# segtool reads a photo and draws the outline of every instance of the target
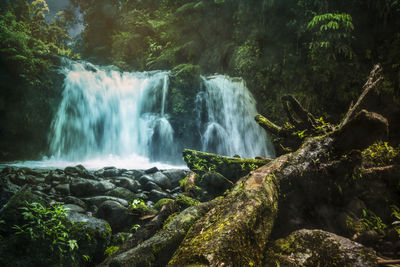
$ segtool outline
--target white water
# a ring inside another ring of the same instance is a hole
[[[130,169],[144,169],[156,166],[162,169],[176,167],[171,165],[185,165],[181,160],[181,150],[184,137],[177,141],[166,110],[168,103],[169,72],[162,71],[123,73],[110,67],[101,67],[85,62],[77,62],[65,60],[62,72],[65,76],[62,100],[54,119],[49,137],[51,158],[37,161],[15,163],[14,166],[42,167],[55,167],[62,168],[67,166],[81,164],[90,169],[97,169],[107,166]],[[269,140],[264,130],[256,124],[253,118],[257,114],[254,99],[241,79],[233,79],[226,76],[218,75],[203,79],[203,90],[197,94],[193,108],[197,116],[197,128],[200,138],[194,148],[230,156],[237,154],[243,157],[251,158],[257,156],[274,156],[272,146],[268,147]],[[197,129],[192,129],[186,133],[191,136]]]
[[[253,158],[260,155],[270,157],[274,156],[273,148],[265,131],[255,122],[254,117],[257,113],[256,108],[256,102],[254,98],[248,90],[243,80],[220,75],[203,78],[206,91],[198,93],[196,101],[199,114],[204,113],[206,118],[205,120],[200,119],[204,116],[199,115],[199,128],[201,132],[202,150],[229,156],[238,155],[244,158]]]

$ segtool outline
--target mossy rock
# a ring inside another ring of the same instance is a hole
[[[125,188],[121,187],[117,187],[106,193],[107,196],[111,196],[127,200],[128,202],[132,201],[135,197],[134,193],[133,193],[129,190]]]
[[[303,229],[290,234],[288,237],[277,240],[271,244],[266,253],[266,266],[353,266],[377,266],[377,258],[374,251],[348,239],[331,233],[320,230],[307,230]]]
[[[92,217],[87,216],[82,214],[74,214],[77,216],[73,218],[69,217],[74,223],[71,229],[71,237],[78,241],[79,250],[81,255],[87,255],[91,257],[91,262],[96,263],[101,262],[105,257],[104,252],[110,244],[111,238],[112,230],[110,226],[106,221]]]
[[[1,214],[1,219],[5,221],[5,225],[4,229],[7,233],[11,231],[11,227],[23,221],[22,211],[19,209],[26,206],[26,202],[31,203],[37,202],[45,206],[47,202],[43,198],[35,194],[28,190],[23,190],[25,191],[20,191],[13,195],[9,201],[5,206]]]
[[[154,204],[154,208],[159,211],[162,207],[163,206],[168,204],[172,204],[176,201],[175,200],[168,198],[163,198],[159,200],[158,200],[156,204]]]
[[[183,209],[185,209],[192,206],[195,206],[201,203],[197,200],[188,196],[181,194],[176,199],[177,204]]]

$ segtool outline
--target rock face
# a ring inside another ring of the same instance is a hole
[[[266,265],[269,266],[299,266],[349,266],[361,267],[368,266],[378,266],[375,252],[371,249],[365,247],[360,244],[343,237],[327,232],[320,230],[310,230],[302,229],[291,234],[287,237],[276,241],[272,243],[266,253]]]

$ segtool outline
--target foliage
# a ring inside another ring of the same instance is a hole
[[[47,143],[47,132],[51,122],[53,109],[52,105],[56,98],[56,91],[57,87],[53,85],[55,75],[51,71],[57,56],[65,56],[76,57],[69,46],[71,38],[68,34],[69,23],[71,16],[64,12],[60,12],[52,19],[44,19],[48,14],[48,7],[45,0],[26,1],[22,0],[17,1],[8,1],[0,6],[0,72],[2,79],[0,94],[0,121],[2,137],[0,143],[0,158],[9,160],[37,157],[45,151]],[[19,140],[26,140],[23,145]],[[11,142],[15,145],[10,146]]]
[[[388,227],[387,226],[384,222],[383,224],[383,220],[370,210],[366,209],[363,209],[363,214],[361,219],[360,220],[367,230],[375,230],[383,234],[384,234],[384,230]]]
[[[128,211],[128,212],[133,213],[145,214],[149,214],[152,213],[152,209],[151,209],[146,205],[142,199],[133,199],[129,206]]]
[[[394,148],[387,143],[389,142],[385,142],[379,141],[366,148],[363,152],[362,150],[362,156],[364,163],[364,165],[369,166],[383,166],[392,164],[400,159],[400,148]]]
[[[104,255],[107,255],[105,256],[110,257],[116,253],[119,249],[119,247],[117,246],[110,246],[105,250]]]
[[[347,58],[352,58],[353,54],[351,46],[352,32],[354,30],[354,26],[352,22],[352,17],[348,14],[344,13],[340,14],[336,13],[325,13],[327,14],[317,15],[311,20],[307,26],[309,30],[313,32],[313,39],[309,46],[311,58],[314,60],[320,60],[324,55],[327,61],[336,60],[337,55],[341,55]]]
[[[392,210],[392,217],[397,221],[393,222],[394,228],[397,233],[399,236],[400,238],[400,208],[395,205],[393,205],[391,206]]]
[[[49,249],[47,256],[51,258],[55,262],[62,262],[75,261],[75,252],[78,248],[77,240],[71,239],[69,230],[72,225],[72,223],[66,219],[66,212],[62,205],[55,205],[48,208],[39,203],[35,202],[31,203],[26,202],[26,206],[21,208],[25,224],[14,226],[15,234],[27,240],[33,244],[27,248],[30,250],[26,252],[31,254],[40,253],[36,250],[45,248]]]

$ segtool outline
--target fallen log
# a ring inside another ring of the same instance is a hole
[[[182,153],[183,154],[183,158],[189,168],[196,173],[200,175],[210,171],[214,171],[219,173],[230,180],[235,182],[240,178],[248,174],[252,170],[256,169],[272,161],[272,159],[262,158],[264,159],[245,159],[234,157],[228,157],[215,154],[198,151],[189,149],[185,149]]]
[[[196,222],[189,232],[169,263],[169,266],[185,266],[189,265],[212,266],[262,266],[264,261],[264,252],[278,212],[279,197],[292,189],[287,179],[305,179],[308,174],[322,174],[326,170],[321,163],[327,163],[333,159],[334,150],[336,158],[355,148],[366,147],[374,141],[385,137],[388,125],[386,119],[373,113],[363,111],[348,122],[348,126],[324,136],[307,140],[298,151],[284,155],[276,159],[239,180],[230,193],[223,199],[221,203],[209,211],[206,215]],[[335,140],[347,140],[348,131],[354,126],[369,138],[362,138],[354,146],[346,142],[346,147]],[[366,131],[371,123],[375,124],[375,130],[371,132]],[[282,192],[281,183],[285,183],[286,188]],[[313,164],[319,160],[320,164]]]

